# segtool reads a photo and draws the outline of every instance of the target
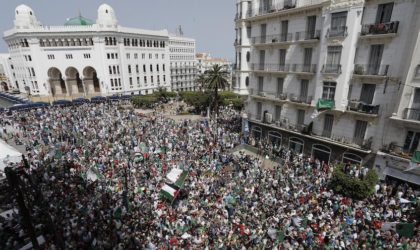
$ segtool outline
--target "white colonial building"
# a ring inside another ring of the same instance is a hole
[[[171,35],[169,39],[170,62],[171,78],[171,87],[173,91],[192,91],[196,90],[197,63],[195,56],[196,52],[196,44],[195,39],[183,37],[182,32],[179,32],[175,35]]]
[[[361,162],[376,167],[383,176],[392,176],[420,184],[419,169],[408,169],[411,155],[419,149],[420,131],[420,68],[420,41],[419,37],[420,17],[420,2],[408,0],[308,0],[237,0],[236,29],[236,87],[239,92],[249,91],[245,128],[255,137],[263,138],[325,161]],[[320,107],[324,110],[318,114]]]
[[[98,9],[96,22],[80,16],[67,20],[63,26],[43,26],[37,19],[33,10],[25,5],[21,5],[16,8],[15,14],[14,27],[4,33],[4,39],[8,45],[10,54],[12,75],[11,87],[33,95],[65,97],[72,97],[119,94],[143,94],[152,92],[158,88],[171,89],[169,35],[167,30],[146,30],[123,27],[119,25],[113,8],[103,3]]]
[[[223,67],[228,73],[228,83],[229,87],[232,87],[232,79],[233,69],[232,64],[228,59],[222,58],[213,57],[208,53],[198,53],[196,54],[197,62],[197,69],[199,74],[203,74],[204,73],[208,70],[212,69],[214,65],[218,65]]]

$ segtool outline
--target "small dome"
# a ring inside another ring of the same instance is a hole
[[[80,15],[77,17],[71,18],[66,21],[64,25],[67,26],[80,26],[93,25],[95,22],[92,20],[84,17]]]
[[[17,6],[15,10],[15,16],[17,17],[18,15],[22,16],[20,15],[28,15],[33,16],[34,14],[33,10],[28,6],[23,4],[18,6]]]
[[[39,26],[40,24],[37,19],[34,12],[31,8],[26,5],[23,5],[23,4],[16,7],[15,12],[15,19],[14,24],[15,22],[15,27],[20,27],[20,28],[24,27],[35,26]]]
[[[108,26],[115,26],[117,25],[117,21],[114,9],[110,6],[107,4],[101,4],[98,9],[98,13],[97,24]]]

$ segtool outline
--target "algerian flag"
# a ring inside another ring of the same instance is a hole
[[[335,102],[334,104],[334,100],[323,99],[319,99],[316,105],[316,107],[312,115],[311,114],[311,119],[314,119],[318,117],[324,111],[330,110],[334,108]]]
[[[166,184],[162,187],[162,188],[160,192],[161,195],[165,198],[172,202],[176,198],[179,188],[173,185],[164,183]]]
[[[409,168],[408,168],[404,171],[409,171],[413,170],[417,168],[420,168],[420,151],[415,151],[412,156]]]
[[[188,175],[188,171],[182,170],[177,168],[173,168],[167,175],[167,179],[173,184],[180,188],[183,186],[186,179]]]

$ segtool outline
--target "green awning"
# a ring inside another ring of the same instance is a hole
[[[420,151],[415,151],[413,154],[412,159],[411,157],[411,162],[416,163],[420,163]]]
[[[324,99],[319,99],[316,105],[316,109],[319,110],[333,109],[334,107],[334,100]]]

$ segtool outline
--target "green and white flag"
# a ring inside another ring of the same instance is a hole
[[[420,168],[420,151],[415,151],[413,154],[413,155],[410,162],[409,167],[404,171],[409,171],[413,170],[417,168]]]
[[[178,194],[179,188],[173,185],[165,183],[165,184],[162,188],[160,192],[161,195],[165,198],[171,202],[173,202]]]
[[[182,188],[186,179],[188,176],[188,171],[182,170],[177,168],[173,168],[167,175],[167,178],[170,182],[171,183],[180,188]]]

